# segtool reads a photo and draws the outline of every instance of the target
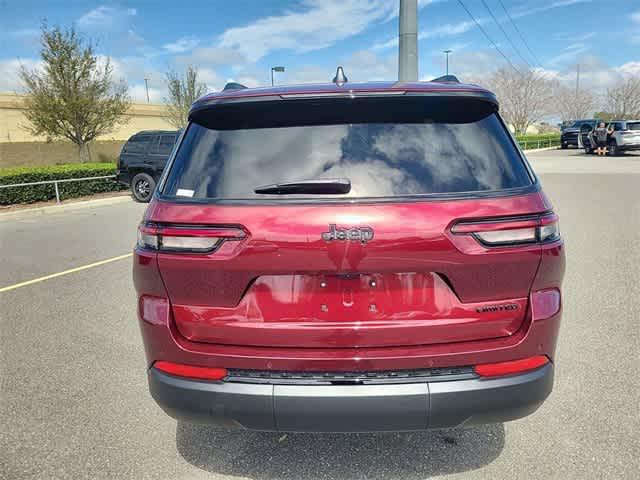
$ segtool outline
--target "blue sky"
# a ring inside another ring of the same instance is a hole
[[[144,98],[144,77],[150,78],[152,101],[161,101],[165,94],[164,74],[169,68],[179,71],[189,64],[196,65],[210,90],[219,89],[230,78],[252,86],[269,84],[271,65],[285,65],[286,72],[275,77],[280,84],[331,80],[337,64],[343,64],[350,80],[393,79],[397,77],[397,0],[305,0],[285,1],[263,0],[209,1],[127,1],[117,2],[0,0],[0,91],[19,91],[20,86],[15,73],[19,65],[38,67],[38,30],[43,18],[50,24],[71,25],[96,42],[98,54],[111,57],[117,75],[128,82],[132,96],[139,101]],[[581,84],[600,92],[626,74],[640,74],[640,0],[619,0],[615,2],[583,0],[501,0],[534,54],[528,51],[498,0],[485,0],[490,10],[479,0],[462,0],[491,38],[519,69],[529,64],[568,84],[575,82],[575,64],[581,63]],[[479,81],[506,62],[484,36],[457,0],[419,0],[420,78],[426,79],[445,73],[443,49],[451,49],[450,70],[465,80]]]

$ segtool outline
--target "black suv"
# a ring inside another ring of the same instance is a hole
[[[561,134],[561,148],[564,149],[568,148],[568,146],[572,145],[579,148],[578,137],[584,125],[585,129],[588,125],[592,130],[599,120],[595,119],[584,119],[582,120],[576,120],[571,126],[563,128]]]
[[[117,169],[117,181],[130,187],[135,199],[140,202],[148,202],[151,198],[157,182],[161,175],[165,165],[179,135],[180,131],[141,131],[131,137],[124,145],[118,160]]]

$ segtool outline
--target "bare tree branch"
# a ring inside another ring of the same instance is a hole
[[[563,122],[579,119],[589,118],[593,113],[595,102],[594,94],[591,91],[583,89],[578,90],[577,95],[575,89],[564,86],[555,81],[553,99],[553,112],[558,114]]]
[[[617,119],[635,119],[640,118],[640,76],[629,76],[620,82],[614,87],[607,90],[605,102],[607,112],[610,112]]]
[[[511,69],[503,68],[496,71],[490,78],[488,83],[497,96],[500,103],[500,110],[507,123],[513,126],[516,134],[524,134],[531,125],[542,118],[545,114],[549,113],[553,95],[552,82],[542,74],[535,70],[525,71],[522,75]]]

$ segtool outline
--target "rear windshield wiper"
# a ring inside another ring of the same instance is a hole
[[[351,188],[351,184],[349,179],[343,178],[334,179],[328,178],[320,178],[322,179],[304,180],[268,185],[256,187],[253,191],[257,194],[274,194],[278,195],[299,194],[345,194],[350,192]]]

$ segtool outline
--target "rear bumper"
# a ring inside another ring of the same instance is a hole
[[[553,384],[553,364],[548,364],[538,369],[522,374],[490,379],[482,378],[414,383],[371,385],[282,385],[278,384],[218,383],[190,380],[167,375],[152,367],[148,374],[150,393],[166,413],[179,420],[197,423],[208,423],[264,431],[339,432],[398,431],[421,430],[429,428],[442,428],[500,422],[517,419],[533,413],[550,394]]]

